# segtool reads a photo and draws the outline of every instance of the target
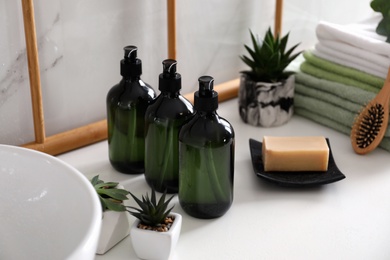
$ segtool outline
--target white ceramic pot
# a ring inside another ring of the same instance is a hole
[[[168,259],[176,245],[178,241],[180,235],[182,220],[182,216],[177,213],[169,213],[176,218],[170,228],[167,232],[160,232],[140,229],[137,227],[140,222],[137,218],[132,226],[130,231],[130,235],[133,247],[137,256],[142,259],[155,260],[159,260]]]
[[[128,212],[116,212],[111,210],[109,211],[104,211],[103,216],[101,230],[98,246],[95,254],[104,254],[113,247],[121,241],[127,236],[128,236],[130,231],[130,227],[128,217]]]
[[[241,117],[244,122],[255,126],[270,127],[282,125],[289,121],[293,114],[293,104],[295,84],[295,78],[293,74],[290,77],[283,81],[275,83],[255,82],[250,80],[246,75],[242,75],[240,79],[240,87],[238,96],[239,100],[239,112]]]
[[[103,211],[103,216],[101,226],[101,230],[99,238],[98,246],[95,254],[104,254],[113,247],[129,235],[130,229],[129,219],[129,215],[127,211],[119,212],[109,210],[104,212]],[[117,188],[124,189],[123,185],[118,185]]]

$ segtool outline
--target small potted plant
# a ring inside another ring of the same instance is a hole
[[[173,197],[173,196],[166,200],[165,201],[166,193],[165,191],[158,201],[157,200],[155,190],[152,189],[151,197],[147,194],[140,199],[135,196],[131,193],[130,194],[138,205],[139,208],[129,206],[128,212],[132,215],[137,218],[130,230],[130,234],[133,247],[137,256],[142,259],[168,259],[176,245],[179,238],[181,228],[182,218],[180,214],[171,212],[173,207],[168,209],[168,206]]]
[[[253,50],[245,44],[245,48],[251,56],[241,55],[240,59],[252,69],[241,72],[239,95],[239,112],[243,121],[252,125],[268,127],[281,125],[287,122],[291,117],[293,113],[293,108],[294,88],[295,82],[293,73],[284,69],[301,53],[292,54],[295,49],[299,44],[287,49],[289,33],[280,39],[279,35],[274,36],[269,27],[262,41],[250,31],[251,39],[253,46]]]
[[[123,201],[128,199],[129,192],[126,190],[116,182],[105,182],[99,179],[99,174],[91,179],[91,183],[94,187],[98,195],[101,202],[103,214],[102,224],[98,246],[96,252],[98,254],[104,254],[128,235],[130,231],[130,227],[126,212],[127,208],[123,203]]]

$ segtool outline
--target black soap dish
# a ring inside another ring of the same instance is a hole
[[[328,170],[325,172],[265,172],[263,163],[262,158],[262,142],[257,141],[253,139],[249,139],[249,145],[250,149],[253,168],[256,175],[261,178],[266,180],[277,184],[283,186],[313,186],[327,184],[339,181],[345,178],[345,176],[338,168],[333,158],[332,151],[330,146],[329,139],[326,139],[327,143],[329,147],[329,153]]]

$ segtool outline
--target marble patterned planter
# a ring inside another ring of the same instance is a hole
[[[242,75],[240,79],[240,87],[238,96],[239,102],[239,112],[241,117],[244,122],[255,126],[270,127],[282,125],[289,121],[293,114],[293,104],[295,84],[295,79],[293,74],[287,79],[281,82],[273,83],[255,82],[248,79],[246,75]]]
[[[135,252],[138,257],[142,259],[155,260],[161,260],[168,259],[176,245],[178,241],[180,234],[182,221],[182,217],[180,214],[171,212],[170,215],[174,216],[175,220],[170,228],[167,232],[160,232],[140,229],[137,227],[140,222],[138,219],[136,219],[130,230],[130,235],[133,247]]]

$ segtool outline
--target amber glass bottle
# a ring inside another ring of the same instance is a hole
[[[108,136],[109,152],[109,158],[112,165],[117,171],[129,174],[136,174],[144,172],[145,139],[144,136],[145,114],[147,108],[152,102],[156,95],[153,89],[146,83],[141,80],[142,68],[141,60],[137,58],[137,46],[126,46],[124,49],[124,58],[120,64],[120,72],[123,78],[118,84],[111,88],[107,95],[106,101],[107,109]]]
[[[219,217],[225,214],[231,206],[233,199],[234,159],[234,131],[229,122],[218,115],[216,111],[218,107],[218,94],[213,89],[213,78],[209,76],[204,76],[199,78],[199,91],[195,92],[194,98],[194,105],[195,115],[189,122],[182,127],[179,134],[179,150],[180,154],[179,165],[179,202],[184,211],[193,217],[206,219]]]
[[[180,94],[181,84],[181,76],[176,71],[177,61],[170,59],[163,61],[163,73],[159,75],[159,89],[161,92],[152,105],[147,110],[145,118],[146,122],[145,149],[145,177],[148,184],[159,192],[178,193],[179,156],[178,147],[178,139],[179,131],[183,124],[187,122],[193,115],[193,108],[191,103]]]

